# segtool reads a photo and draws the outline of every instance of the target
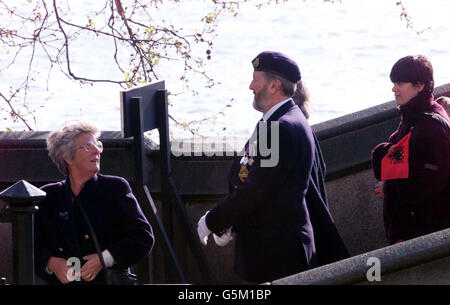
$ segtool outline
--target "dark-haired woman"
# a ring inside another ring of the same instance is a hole
[[[404,57],[397,61],[391,71],[390,75],[396,100],[401,117],[401,121],[397,129],[389,138],[387,142],[378,144],[372,152],[372,163],[375,177],[383,182],[384,203],[383,212],[385,230],[388,243],[392,244],[448,228],[450,224],[450,142],[449,119],[445,111],[440,105],[433,101],[433,91],[434,87],[433,70],[431,63],[424,55]]]

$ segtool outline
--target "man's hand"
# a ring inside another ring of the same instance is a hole
[[[48,259],[47,269],[55,274],[58,279],[61,283],[66,284],[72,281],[71,278],[74,278],[68,276],[68,271],[72,267],[67,265],[67,260],[63,258],[57,257],[50,257],[49,261]]]
[[[101,270],[103,268],[99,257],[97,253],[93,254],[91,254],[83,257],[83,259],[87,261],[82,267],[80,271],[81,271],[81,277],[83,280],[88,282],[94,280],[95,278]]]
[[[212,233],[209,229],[206,224],[205,218],[209,211],[202,216],[198,222],[197,229],[198,235],[202,244],[205,246],[207,245],[208,235]]]
[[[224,246],[228,244],[232,239],[233,241],[232,231],[232,227],[229,227],[226,232],[220,236],[220,237],[215,234],[213,234],[213,237],[215,241],[218,246]]]

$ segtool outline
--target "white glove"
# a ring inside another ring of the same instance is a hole
[[[233,241],[232,231],[232,227],[229,227],[226,232],[220,236],[220,237],[215,234],[213,234],[213,237],[215,241],[218,246],[224,246],[228,244],[232,239]]]
[[[202,216],[198,222],[197,229],[198,235],[201,242],[205,247],[207,244],[208,239],[208,235],[212,233],[212,232],[207,226],[205,219],[209,211]]]

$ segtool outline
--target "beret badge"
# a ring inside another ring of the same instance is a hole
[[[256,58],[253,62],[253,67],[256,68],[259,66],[259,58]]]

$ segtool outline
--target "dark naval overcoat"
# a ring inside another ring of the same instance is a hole
[[[242,171],[241,157],[237,158],[232,166],[229,177],[229,194],[214,206],[206,216],[206,224],[214,233],[220,235],[231,226],[236,233],[235,262],[235,271],[244,280],[250,282],[263,282],[270,281],[303,271],[315,265],[315,247],[313,231],[305,199],[314,156],[314,140],[312,132],[303,114],[293,101],[289,100],[272,114],[267,122],[267,131],[259,130],[257,137],[260,143],[262,132],[266,135],[268,144],[273,153],[269,156],[258,147],[256,156],[249,157],[247,177]],[[278,149],[278,161],[274,167],[261,166],[263,161],[274,157],[274,149]],[[277,146],[276,139],[271,137],[272,123],[278,124],[279,133],[274,135],[280,140]],[[255,146],[249,141],[244,148],[250,153]]]

